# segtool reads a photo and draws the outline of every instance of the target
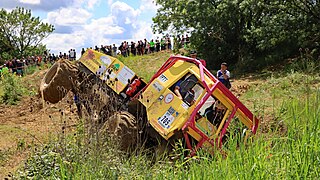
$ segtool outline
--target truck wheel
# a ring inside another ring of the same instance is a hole
[[[111,137],[114,140],[119,143],[119,146],[121,150],[126,151],[134,150],[135,147],[137,142],[138,134],[137,124],[136,120],[134,116],[128,112],[124,111],[120,111],[122,112],[117,112],[110,117],[104,124],[102,128],[103,131],[107,131],[107,132]]]
[[[78,69],[76,65],[71,64],[71,62],[67,60],[60,60],[54,64],[48,71],[42,80],[40,86],[40,92],[44,99],[45,100],[51,103],[56,103],[60,101],[61,99],[65,97],[65,96],[72,87],[77,77]]]

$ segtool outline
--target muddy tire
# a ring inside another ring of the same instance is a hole
[[[102,132],[107,132],[110,137],[113,140],[117,142],[121,150],[126,151],[134,150],[138,141],[137,142],[138,136],[138,131],[137,124],[136,120],[134,116],[128,112],[124,111],[120,111],[122,112],[117,112],[110,117],[104,124],[102,128]]]
[[[40,95],[43,96],[44,100],[49,102],[52,103],[56,103],[63,99],[68,92],[73,86],[77,77],[78,71],[78,69],[76,65],[71,64],[71,62],[67,60],[60,60],[54,64],[48,71],[45,75],[41,82],[40,87]]]

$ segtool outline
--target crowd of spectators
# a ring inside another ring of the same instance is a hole
[[[126,41],[122,41],[118,48],[115,44],[106,46],[102,45],[100,47],[96,46],[94,48],[90,47],[89,49],[93,49],[95,50],[111,56],[116,56],[121,55],[125,57],[130,56],[130,54],[134,56],[139,55],[149,54],[152,53],[167,50],[172,50],[172,44],[171,40],[169,36],[166,36],[160,39],[158,37],[156,40],[152,39],[149,41],[146,39],[137,41],[139,42],[130,41],[132,42]],[[85,51],[85,48],[82,48],[81,52],[81,56]]]
[[[134,56],[148,54],[162,51],[166,50],[171,51],[173,48],[172,40],[168,34],[167,35],[162,37],[163,38],[151,39],[149,42],[147,39],[136,41],[138,42],[131,41],[129,44],[129,41],[122,41],[118,48],[115,44],[111,45],[101,45],[100,47],[96,46],[94,48],[90,47],[90,48],[108,55],[112,56],[116,56],[121,55],[125,57],[132,55]],[[0,73],[3,68],[7,68],[10,72],[15,73],[20,76],[24,76],[25,70],[28,66],[40,66],[41,63],[49,63],[53,64],[56,60],[63,59],[76,60],[77,58],[76,49],[70,49],[67,53],[59,52],[59,54],[49,53],[46,51],[41,55],[37,55],[33,56],[23,57],[19,59],[15,58],[6,61],[0,68]],[[186,47],[190,42],[189,35],[177,35],[174,42],[178,49],[179,48]],[[82,48],[81,55],[85,52],[85,48]]]
[[[14,73],[19,76],[23,76],[24,75],[27,68],[31,66],[39,66],[43,63],[48,64],[46,63],[50,63],[52,64],[57,61],[57,60],[62,59],[76,60],[76,53],[75,49],[71,49],[67,52],[69,54],[60,52],[58,56],[53,53],[49,53],[46,51],[41,55],[30,56],[19,58],[15,58],[5,61],[5,63],[4,64],[0,66],[0,73],[1,73],[3,69],[8,69],[9,72]]]
[[[43,56],[30,56],[26,57],[22,57],[21,59],[15,58],[14,58],[10,60],[5,61],[5,63],[1,66],[0,67],[0,71],[2,71],[4,69],[8,69],[10,73],[15,73],[19,76],[23,76],[25,72],[25,69],[29,66],[36,65],[40,65],[41,61],[43,60]]]

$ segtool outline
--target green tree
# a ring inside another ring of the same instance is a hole
[[[156,15],[153,19],[153,27],[154,31],[162,32],[167,30],[171,30],[180,33],[191,31],[191,44],[196,47],[209,66],[209,68],[217,68],[222,61],[226,61],[232,64],[236,64],[244,70],[255,70],[276,63],[289,57],[294,57],[299,54],[299,47],[311,47],[316,50],[319,43],[320,22],[319,24],[320,8],[319,2],[299,0],[296,1],[260,0],[157,0],[155,2],[162,6],[158,10]]]
[[[157,0],[156,2],[162,6],[157,10],[157,15],[153,19],[154,23],[153,27],[154,31],[164,31],[171,27],[175,31],[182,33],[182,32],[191,31],[191,41],[201,54],[207,60],[209,67],[219,67],[219,63],[223,61],[227,61],[230,63],[236,63],[247,52],[247,48],[244,36],[246,25],[245,19],[246,15],[241,12],[239,7],[241,2],[236,0],[221,1],[203,0],[199,1],[191,0]]]
[[[43,39],[47,37],[50,33],[54,31],[54,26],[50,24],[42,22],[39,17],[33,17],[30,10],[25,9],[21,7],[18,7],[9,12],[4,9],[0,9],[0,37],[1,41],[0,46],[2,52],[5,51],[13,56],[17,56],[19,57],[25,55],[26,51],[31,51],[37,48]]]

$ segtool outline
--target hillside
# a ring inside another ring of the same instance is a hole
[[[313,179],[319,176],[320,135],[318,130],[320,126],[320,100],[320,78],[318,73],[314,72],[305,74],[292,70],[287,72],[269,72],[263,77],[258,74],[233,79],[231,91],[251,110],[260,118],[261,122],[258,132],[246,145],[238,145],[236,138],[230,140],[224,154],[217,153],[215,157],[211,157],[200,151],[198,155],[192,158],[187,158],[183,156],[185,150],[181,148],[181,144],[177,144],[174,152],[169,156],[175,159],[163,157],[151,158],[147,150],[137,150],[136,154],[129,157],[123,153],[116,150],[116,146],[105,141],[94,135],[87,137],[83,121],[76,116],[74,104],[71,93],[62,101],[56,104],[47,104],[42,108],[42,101],[36,93],[25,95],[18,105],[0,105],[0,135],[2,136],[0,144],[0,178],[11,176],[23,178],[28,177],[48,178],[99,179],[103,178],[112,179],[200,179],[250,179],[257,178],[261,179],[280,178],[286,179],[299,178]],[[170,54],[162,52],[150,55],[124,58],[119,59],[148,81]],[[34,92],[46,70],[40,70],[23,78],[21,82],[27,89]]]

